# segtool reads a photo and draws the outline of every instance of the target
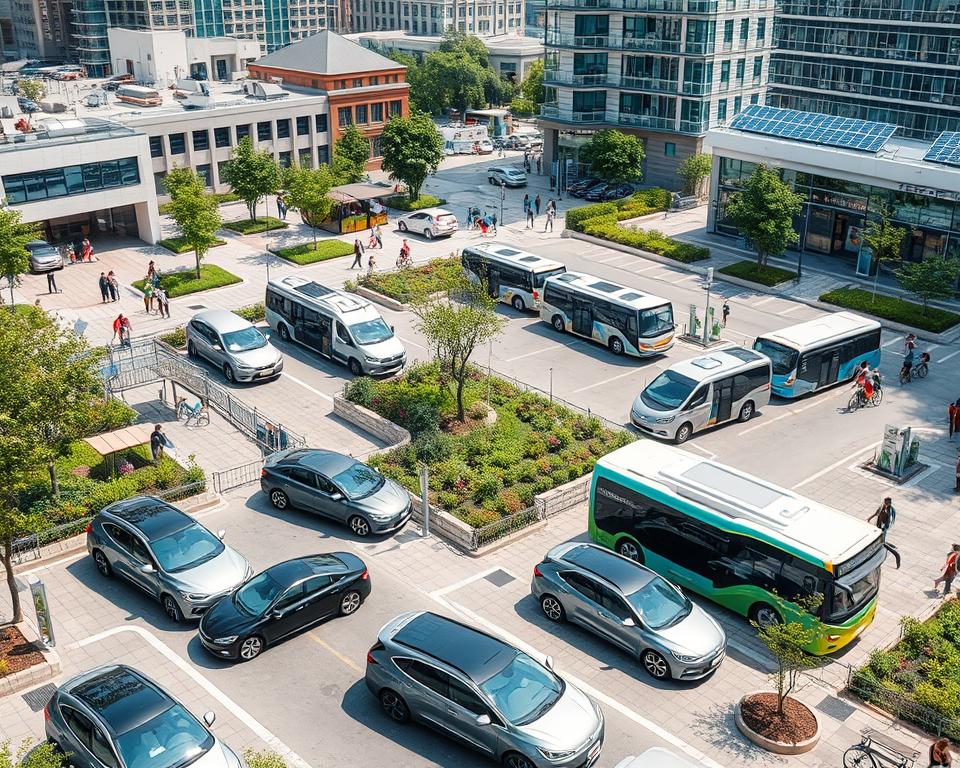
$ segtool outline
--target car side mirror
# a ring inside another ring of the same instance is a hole
[[[217,342],[213,342],[211,346],[212,346],[212,348],[218,351],[222,351],[223,347]]]
[[[204,721],[208,727],[213,725],[216,719],[216,714],[212,711],[208,711],[204,713],[203,718]]]
[[[343,499],[343,495],[338,492],[334,492],[330,494],[330,499],[335,502],[341,501]]]
[[[145,563],[139,567],[140,572],[144,574],[148,575],[152,574],[156,572],[156,570],[153,565],[149,563]]]
[[[487,714],[482,714],[477,717],[475,722],[479,726],[489,726],[491,723],[491,717]]]
[[[555,666],[554,662],[554,658],[551,656],[547,656],[545,659],[545,665],[549,670],[553,671]]]
[[[284,614],[283,610],[276,609],[271,612],[270,616],[274,619],[278,619],[283,618]]]
[[[219,529],[217,533],[217,538],[222,541],[225,536],[225,529]]]
[[[631,617],[627,617],[622,621],[622,625],[626,627],[635,627],[636,625],[635,621]]]

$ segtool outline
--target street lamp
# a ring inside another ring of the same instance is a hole
[[[500,225],[504,225],[504,212],[505,188],[505,182],[501,180],[500,185]]]

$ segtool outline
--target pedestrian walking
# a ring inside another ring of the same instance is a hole
[[[524,215],[526,216],[528,210],[529,210],[531,202],[530,203],[530,198],[529,194],[525,194],[523,201],[523,207]]]
[[[127,319],[121,312],[113,322],[114,339],[119,338],[120,346],[130,346],[130,335],[132,328],[128,318]]]
[[[150,447],[154,464],[158,463],[159,459],[163,457],[166,441],[163,433],[161,424],[156,424],[153,431],[150,435]]]
[[[107,303],[110,299],[110,283],[106,276],[105,272],[101,272],[98,282],[102,299],[101,303]]]
[[[145,309],[145,313],[150,314],[152,310],[153,306],[154,287],[151,281],[147,278],[143,290],[143,298]]]
[[[119,284],[114,272],[111,269],[107,274],[111,301],[115,302],[119,301]]]
[[[535,223],[535,219],[534,212],[532,207],[527,207],[527,215],[526,219],[527,223],[525,228],[533,228]]]
[[[496,213],[494,212],[491,218],[492,231],[492,235],[496,236],[497,232],[498,218]]]
[[[367,274],[371,275],[375,272],[376,268],[375,255],[371,248],[368,258],[368,263]]]
[[[958,399],[954,402],[951,402],[948,406],[948,431],[949,439],[952,440],[955,433],[960,432],[960,399]]]
[[[952,764],[952,757],[949,740],[945,738],[941,738],[934,742],[929,749],[929,764],[930,768],[951,768]]]
[[[540,175],[542,174],[542,156],[538,154],[536,160],[537,174]]]
[[[478,224],[481,232],[481,236],[486,237],[489,226],[488,222],[489,220],[487,215],[485,215],[478,219]]]
[[[158,314],[162,317],[170,318],[169,301],[166,291],[161,286],[155,289],[154,295],[158,308]]]
[[[534,200],[534,204],[536,215],[540,215],[541,203],[541,198],[538,192]]]
[[[556,200],[552,197],[548,199],[547,207],[549,211],[551,208],[556,216],[557,210]]]
[[[158,278],[154,260],[149,260],[146,276],[149,281],[155,285]]]
[[[553,226],[555,215],[552,209],[548,208],[546,213],[546,217],[544,229],[545,234],[548,230],[553,233]]]
[[[365,246],[369,249],[376,247],[376,238],[373,227],[371,227],[368,239],[367,246]]]
[[[944,583],[944,589],[943,596],[946,597],[951,593],[952,584],[957,574],[958,562],[958,557],[960,557],[960,544],[954,543],[950,551],[947,556],[941,571],[941,576],[933,582],[935,591],[940,583]]]
[[[379,223],[374,230],[374,235],[376,243],[376,246],[379,250],[383,248],[382,241],[382,234],[381,229]]]
[[[730,307],[728,301],[725,300],[722,306],[722,326],[726,328],[728,318],[730,313]]]
[[[866,521],[871,522],[876,518],[876,526],[886,533],[895,522],[896,514],[895,506],[893,506],[891,497],[885,497],[883,502],[871,516]]]
[[[958,449],[957,461],[956,468],[956,479],[955,492],[960,493],[960,449]]]
[[[82,248],[79,261],[93,262],[94,253],[91,242],[88,238],[84,237],[82,241]]]
[[[350,269],[358,268],[362,269],[362,259],[364,251],[363,247],[359,239],[355,239],[354,246],[354,251],[355,257]]]
[[[288,210],[284,199],[282,195],[278,193],[276,197],[276,202],[279,215],[282,221],[286,219],[287,211]]]
[[[46,277],[47,275],[48,289],[48,293],[59,293],[56,283],[55,275],[54,271],[48,271]]]

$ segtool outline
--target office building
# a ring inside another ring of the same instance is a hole
[[[930,3],[834,2],[830,0],[781,0],[775,27],[776,47],[770,69],[768,105],[890,123],[901,127],[900,136],[927,140],[934,140],[942,131],[960,131],[960,79],[958,31],[960,27],[960,7],[954,2]]]
[[[10,0],[12,31],[18,56],[26,58],[66,61],[68,57],[68,48],[70,41],[71,0]]]
[[[507,34],[523,34],[524,12],[523,0],[432,0],[428,2],[411,2],[407,0],[346,0],[350,5],[351,20],[350,29],[353,33],[380,30],[400,30],[416,35],[441,36],[448,28],[483,38]]]
[[[578,149],[597,129],[614,128],[637,135],[645,144],[644,182],[677,189],[676,164],[701,150],[704,135],[711,126],[723,124],[749,104],[763,103],[773,35],[774,0],[589,0],[557,0],[546,7],[546,43],[545,82],[547,98],[539,120],[544,132],[544,157],[548,167],[568,181],[579,172]]]

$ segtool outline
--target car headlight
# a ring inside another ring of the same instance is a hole
[[[378,521],[384,521],[389,520],[395,517],[399,513],[387,512],[371,512],[370,515],[371,518]]]
[[[245,572],[244,581],[249,580],[254,574],[254,570],[250,564],[248,564]]]
[[[181,597],[188,602],[194,602],[201,601],[207,599],[209,595],[197,593],[180,592]]]
[[[679,661],[685,663],[691,663],[696,662],[700,658],[699,656],[682,654],[675,652],[671,652],[674,657]]]
[[[214,639],[213,642],[218,645],[226,646],[231,644],[235,642],[238,638],[235,634],[234,636],[230,636],[219,638]]]
[[[667,424],[673,422],[676,418],[676,416],[669,416],[671,417],[658,418],[655,423],[662,424]]]
[[[574,754],[575,750],[566,750],[554,751],[538,748],[538,750],[545,759],[553,761],[564,759]]]
[[[380,358],[374,357],[373,356],[365,355],[367,361],[373,363],[380,363],[384,361]]]

